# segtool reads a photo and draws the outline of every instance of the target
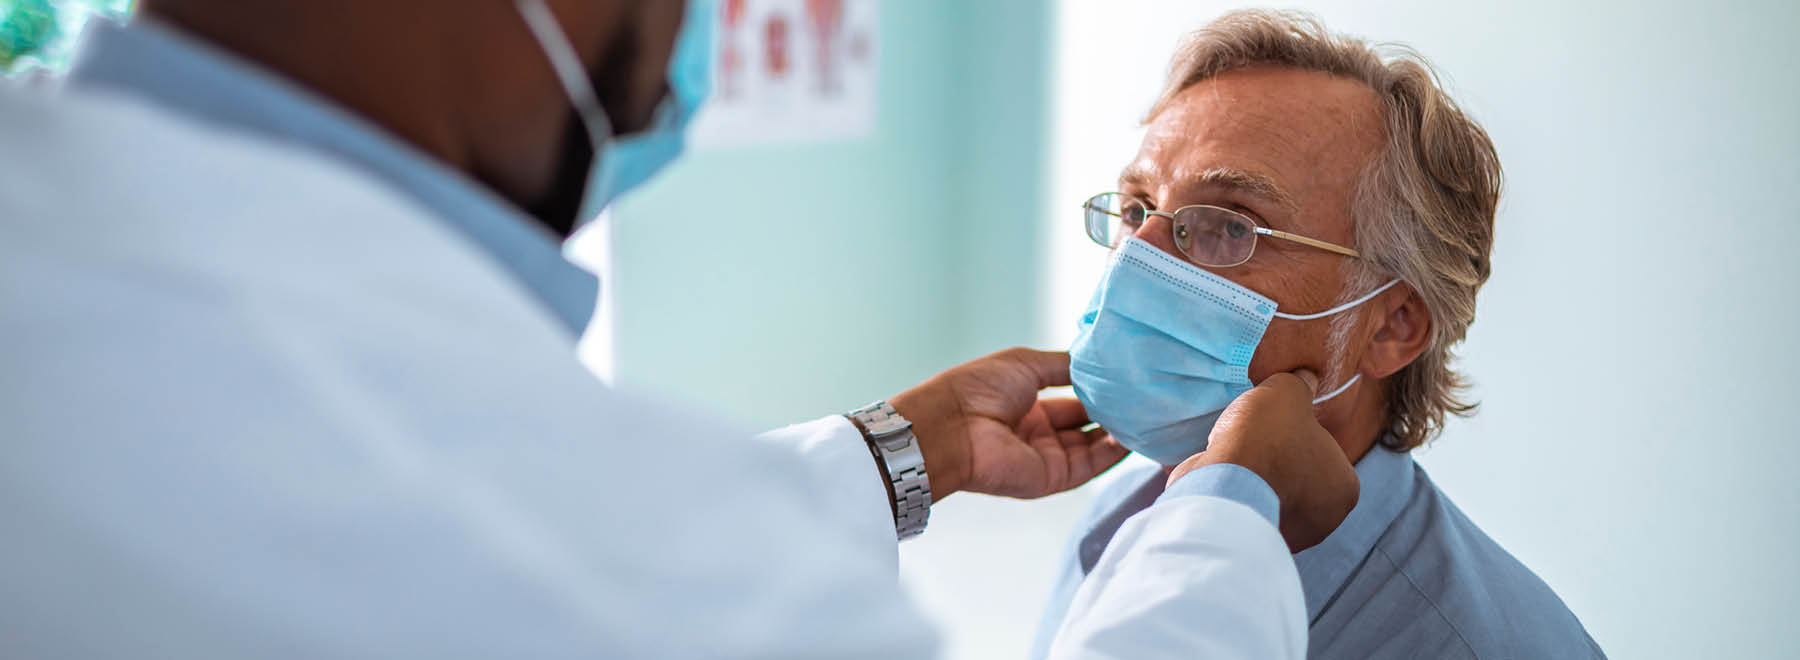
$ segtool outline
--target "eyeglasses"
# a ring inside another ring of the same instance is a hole
[[[1122,193],[1109,192],[1092,196],[1083,205],[1086,228],[1089,237],[1100,245],[1115,249],[1126,236],[1133,235],[1149,216],[1161,216],[1170,219],[1175,244],[1190,260],[1202,266],[1227,267],[1243,264],[1252,257],[1259,234],[1287,240],[1355,258],[1361,258],[1356,250],[1336,244],[1259,226],[1251,218],[1235,211],[1211,205],[1192,205],[1179,208],[1172,213],[1147,209],[1142,202]]]

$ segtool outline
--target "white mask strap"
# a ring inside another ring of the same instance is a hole
[[[1313,399],[1311,404],[1317,405],[1329,400],[1337,396],[1345,391],[1360,380],[1361,374],[1357,373],[1343,384],[1331,392],[1322,396]]]
[[[1301,315],[1283,313],[1278,311],[1272,316],[1290,320],[1310,320],[1329,316],[1355,307],[1364,303],[1401,282],[1397,277],[1367,294],[1357,299],[1318,313]]]
[[[558,24],[554,16],[542,0],[518,0],[517,6],[556,74],[561,85],[576,109],[598,153],[599,147],[610,135],[610,123],[595,93],[578,53]]]

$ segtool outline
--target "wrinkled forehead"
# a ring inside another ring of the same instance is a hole
[[[1222,193],[1259,192],[1275,206],[1283,206],[1295,228],[1309,228],[1333,234],[1331,224],[1348,235],[1348,212],[1355,184],[1382,146],[1381,112],[1374,92],[1360,82],[1316,72],[1284,68],[1261,68],[1230,72],[1197,83],[1178,93],[1150,120],[1142,147],[1121,178],[1165,199],[1153,199],[1160,206],[1208,203]]]

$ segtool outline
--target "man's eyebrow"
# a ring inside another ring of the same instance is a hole
[[[1226,167],[1214,167],[1203,171],[1199,174],[1190,178],[1186,183],[1196,186],[1208,186],[1229,189],[1264,198],[1283,207],[1291,213],[1299,213],[1299,207],[1295,200],[1269,176],[1256,172]],[[1123,169],[1119,178],[1122,183],[1146,184],[1153,178],[1151,172],[1135,163]]]
[[[1216,167],[1207,169],[1191,179],[1192,183],[1236,190],[1260,197],[1280,205],[1291,213],[1299,213],[1299,208],[1295,200],[1270,177],[1261,173],[1224,167]]]

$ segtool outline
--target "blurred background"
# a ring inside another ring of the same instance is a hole
[[[1800,606],[1800,491],[1792,417],[1800,405],[1800,294],[1800,164],[1800,49],[1791,38],[1800,3],[1522,0],[1508,3],[1367,0],[1298,2],[1341,32],[1413,45],[1439,65],[1453,91],[1492,134],[1507,172],[1493,273],[1462,356],[1483,409],[1416,454],[1444,490],[1477,522],[1555,588],[1613,658],[1800,657],[1792,622]],[[859,29],[847,43],[869,72],[842,84],[861,104],[826,118],[760,129],[753,111],[717,118],[689,156],[574,242],[571,253],[605,273],[607,319],[589,331],[583,355],[613,381],[723,408],[760,427],[805,420],[889,396],[955,363],[1011,345],[1065,347],[1105,256],[1082,235],[1076,206],[1089,194],[1114,187],[1179,36],[1239,3],[1187,0],[850,0],[843,11]],[[901,547],[904,583],[946,630],[953,658],[1022,657],[1066,534],[1089,497],[1085,489],[1029,503],[961,493],[936,507],[928,534]],[[736,4],[744,35],[775,35],[770,11],[814,12],[834,2]],[[806,51],[747,53],[745,67],[808,64]],[[13,38],[24,23],[0,22],[0,39]]]

